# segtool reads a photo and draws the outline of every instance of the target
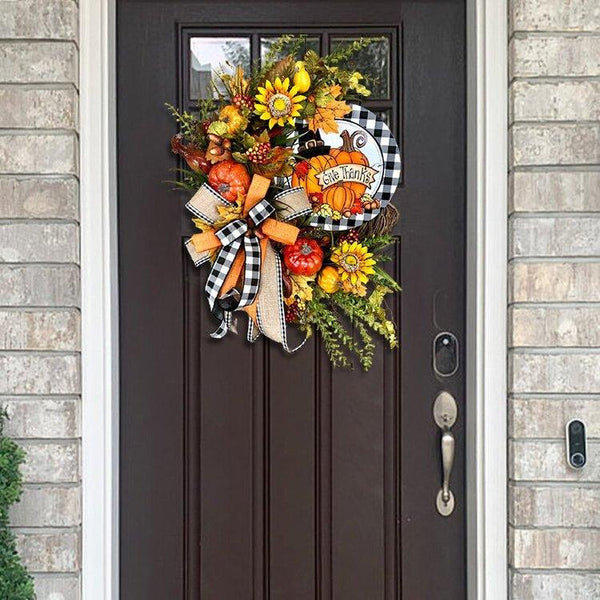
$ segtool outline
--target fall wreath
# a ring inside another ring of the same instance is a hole
[[[210,270],[205,288],[208,304],[219,325],[212,336],[220,339],[231,329],[235,311],[248,314],[248,341],[255,341],[261,334],[281,344],[288,353],[296,350],[317,329],[334,367],[351,367],[353,355],[367,371],[374,356],[373,332],[384,338],[392,349],[397,346],[396,329],[385,303],[386,297],[401,288],[383,268],[387,249],[395,240],[391,232],[398,216],[390,201],[400,179],[400,149],[385,123],[357,102],[370,94],[363,74],[342,67],[352,53],[360,52],[373,40],[359,40],[322,57],[310,50],[295,61],[302,39],[283,36],[272,45],[261,66],[246,74],[240,66],[229,66],[214,74],[215,100],[199,100],[197,113],[181,112],[168,104],[181,129],[171,140],[171,149],[187,163],[176,184],[194,194],[186,205],[198,230],[185,244],[196,266],[209,262]],[[292,329],[299,332],[297,343],[292,343]]]

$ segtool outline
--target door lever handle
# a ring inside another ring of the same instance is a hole
[[[455,506],[455,498],[453,493],[450,488],[450,477],[454,463],[455,453],[455,438],[450,430],[456,422],[458,410],[456,402],[453,396],[444,390],[437,397],[434,403],[433,414],[436,423],[441,431],[442,485],[436,497],[436,506],[439,513],[443,516],[450,516],[454,510]]]
[[[444,431],[441,438],[441,447],[443,471],[442,500],[446,505],[450,500],[450,496],[452,492],[450,490],[450,476],[453,468],[455,449],[455,439],[453,434],[448,431]]]

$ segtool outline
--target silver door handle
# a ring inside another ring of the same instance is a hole
[[[447,504],[450,500],[450,476],[453,468],[455,449],[455,439],[452,433],[448,431],[442,433],[441,442],[441,448],[443,472],[442,497],[442,501]]]
[[[441,439],[441,447],[442,469],[443,476],[442,481],[442,486],[437,495],[436,500],[436,506],[438,511],[441,515],[446,517],[451,515],[455,507],[455,498],[453,493],[450,488],[450,478],[454,462],[455,452],[455,438],[450,430],[456,422],[458,410],[456,402],[453,396],[447,392],[443,391],[437,397],[434,403],[433,414],[436,423],[442,432]]]

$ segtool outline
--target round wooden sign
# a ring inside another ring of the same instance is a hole
[[[306,159],[298,163],[291,179],[291,186],[304,186],[314,209],[309,225],[330,231],[337,231],[355,228],[372,219],[389,203],[398,185],[401,175],[401,160],[399,147],[386,123],[369,110],[358,105],[351,105],[352,111],[346,118],[337,119],[338,133],[331,133],[320,130],[316,133],[304,131],[297,146],[297,152]]]

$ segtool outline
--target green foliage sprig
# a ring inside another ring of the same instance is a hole
[[[172,171],[180,174],[181,178],[180,180],[166,180],[166,183],[170,183],[174,185],[174,189],[182,189],[189,192],[194,193],[208,180],[208,176],[205,173],[192,171],[188,169],[178,168],[174,168]]]
[[[211,118],[215,109],[215,102],[211,99],[206,100],[198,100],[198,106],[199,114],[195,115],[186,111],[181,111],[169,103],[165,103],[165,105],[173,116],[178,124],[182,133],[189,142],[199,147],[206,145],[207,141],[205,132],[202,126],[202,122]]]
[[[17,552],[15,538],[8,526],[8,515],[10,506],[17,502],[20,498],[22,490],[22,479],[20,468],[25,459],[25,453],[16,443],[2,434],[7,415],[4,410],[0,410],[0,597],[4,600],[35,600],[35,595],[33,581],[23,566]]]
[[[376,347],[372,335],[368,332],[369,328],[386,340],[391,348],[397,347],[398,343],[394,324],[388,317],[383,303],[385,294],[391,293],[391,289],[377,285],[369,296],[362,297],[340,291],[329,295],[318,288],[313,289],[313,297],[307,304],[305,325],[309,327],[314,326],[321,335],[325,348],[334,367],[350,368],[352,364],[351,355],[355,355],[363,369],[367,371],[372,365]]]
[[[314,286],[312,299],[306,303],[302,325],[310,331],[313,327],[320,333],[332,364],[336,367],[348,368],[352,366],[352,355],[356,356],[362,368],[366,371],[372,366],[376,346],[373,339],[372,332],[382,337],[392,349],[399,346],[395,324],[389,317],[385,301],[387,295],[401,290],[400,286],[389,274],[376,264],[370,277],[369,294],[361,296],[341,290],[329,294],[317,286]],[[387,259],[384,250],[396,242],[396,237],[390,234],[379,234],[362,239],[361,243],[370,249],[378,264]]]
[[[258,65],[253,66],[251,70],[251,78],[250,89],[251,95],[255,94],[259,85],[263,85],[265,79],[274,79],[277,75],[283,78],[286,76],[293,76],[294,57],[297,56],[300,50],[306,41],[306,37],[302,35],[293,35],[285,34],[272,41],[272,42],[264,56]]]
[[[335,65],[348,61],[351,57],[369,46],[373,43],[382,39],[381,37],[371,37],[367,38],[361,38],[348,43],[340,42],[329,55],[324,58],[326,64]]]
[[[360,349],[356,344],[352,336],[348,333],[340,322],[337,316],[326,303],[322,301],[326,295],[317,288],[313,292],[313,297],[307,304],[307,325],[315,327],[320,334],[329,357],[334,367],[349,368],[353,365],[347,355],[347,350],[357,352],[360,356]]]

